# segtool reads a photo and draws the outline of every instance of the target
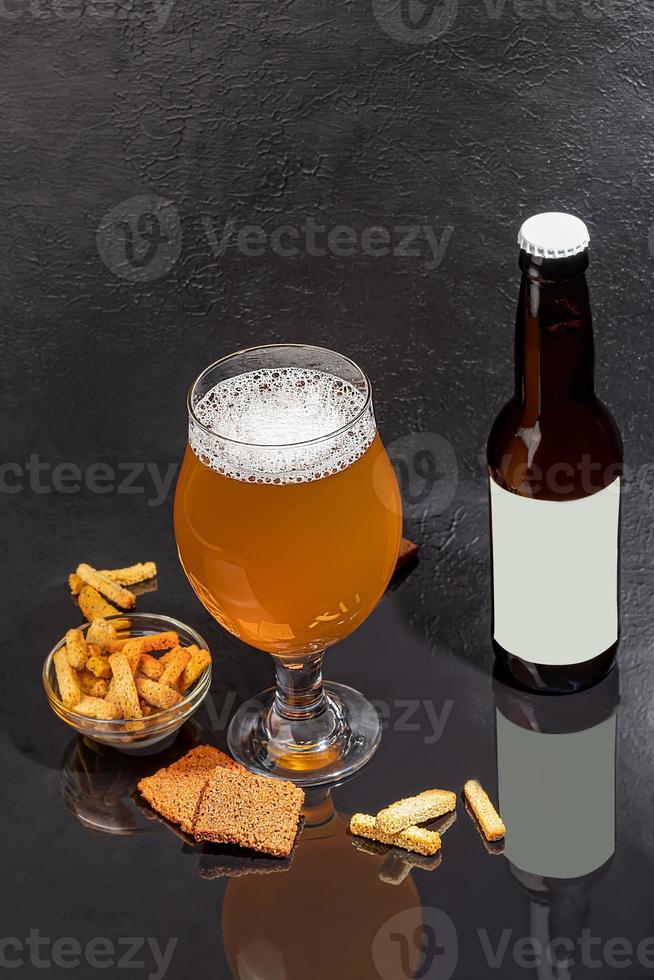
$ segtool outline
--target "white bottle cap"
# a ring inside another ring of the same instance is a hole
[[[552,259],[564,258],[578,254],[589,247],[588,229],[582,220],[570,214],[557,212],[548,212],[532,216],[523,223],[518,234],[518,243],[521,249],[532,255]]]

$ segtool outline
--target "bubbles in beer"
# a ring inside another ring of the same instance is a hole
[[[265,368],[225,380],[206,393],[194,406],[195,415],[202,425],[190,420],[189,441],[192,449],[201,461],[223,475],[246,482],[285,484],[317,480],[347,468],[361,456],[372,442],[376,431],[371,403],[364,410],[366,394],[344,380],[321,371],[299,368]]]

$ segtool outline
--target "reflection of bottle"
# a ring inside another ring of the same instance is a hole
[[[544,697],[519,691],[494,678],[496,719],[499,808],[507,827],[505,852],[512,875],[529,895],[530,936],[541,943],[544,953],[536,972],[539,980],[565,980],[572,976],[575,945],[587,918],[589,896],[596,882],[606,874],[615,850],[616,713],[619,696],[619,677],[616,669],[593,689],[563,697]]]
[[[569,214],[538,214],[524,222],[519,237],[522,276],[516,321],[515,350],[515,392],[494,421],[488,441],[493,571],[493,641],[495,654],[507,671],[524,687],[562,693],[587,687],[601,679],[612,666],[618,639],[618,533],[622,463],[622,442],[613,418],[594,393],[593,328],[585,274],[588,263],[588,232],[582,221]]]
[[[232,974],[236,980],[329,980],[340,977],[380,980],[373,958],[373,944],[380,929],[401,912],[406,941],[401,944],[406,953],[398,980],[413,980],[422,957],[413,937],[422,925],[421,903],[411,874],[395,886],[384,881],[378,874],[388,855],[359,850],[347,832],[348,818],[334,810],[329,790],[308,791],[304,828],[289,870],[276,874],[252,874],[230,880],[223,904],[223,938]],[[402,938],[394,929],[393,941],[398,944]]]

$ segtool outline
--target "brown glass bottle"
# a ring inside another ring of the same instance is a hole
[[[516,321],[515,348],[515,393],[498,414],[490,432],[487,454],[490,481],[493,588],[493,647],[502,669],[524,687],[550,694],[576,691],[598,682],[613,665],[618,641],[618,566],[619,510],[623,455],[620,435],[612,416],[595,394],[593,328],[585,273],[588,266],[587,237],[571,247],[570,228],[563,220],[563,247],[559,248],[551,233],[538,226],[538,218],[568,219],[585,229],[582,223],[569,215],[545,215],[530,219],[529,242],[522,235],[519,262],[522,273]],[[558,252],[573,252],[557,258],[550,257]]]

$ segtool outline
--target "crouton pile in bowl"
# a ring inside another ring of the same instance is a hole
[[[130,612],[96,619],[68,632],[47,655],[43,670],[43,683],[48,701],[56,715],[80,734],[127,752],[142,752],[161,749],[165,740],[172,741],[178,729],[197,709],[209,691],[211,680],[211,656],[205,640],[192,628],[168,616]]]

